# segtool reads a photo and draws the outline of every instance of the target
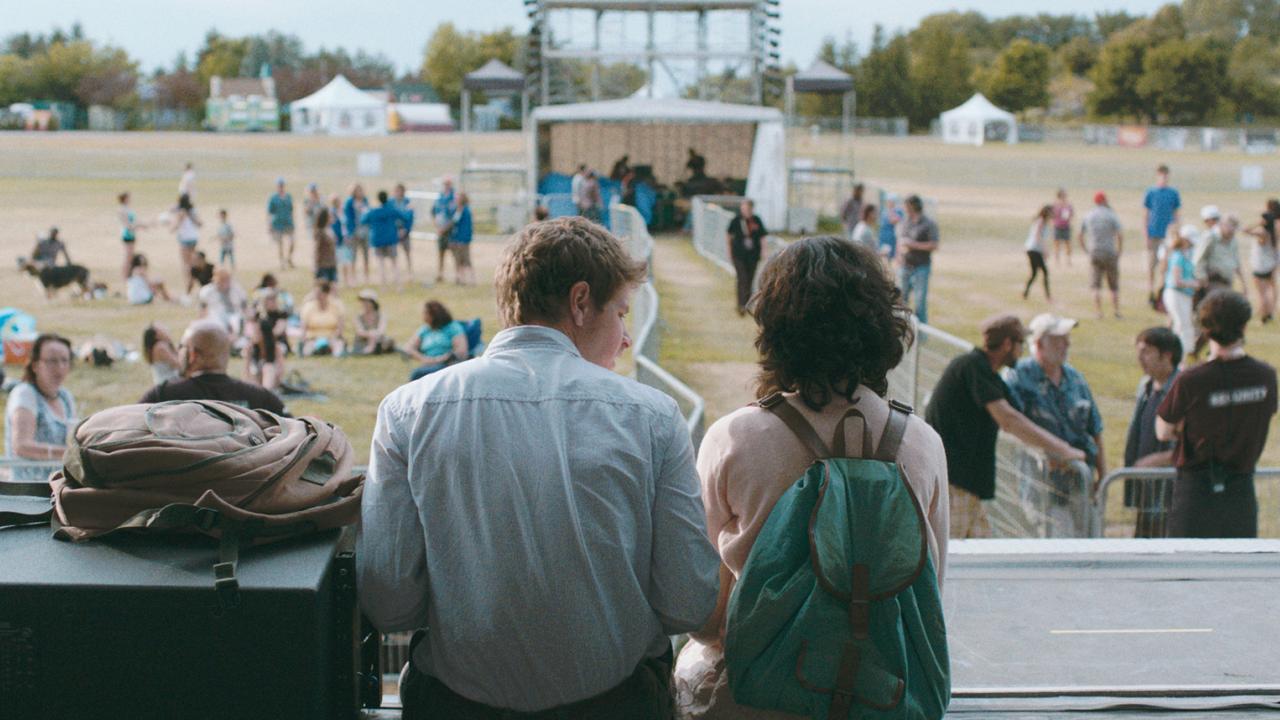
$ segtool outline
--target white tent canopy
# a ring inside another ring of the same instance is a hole
[[[1007,130],[1005,137],[1008,144],[1018,143],[1018,132],[1016,116],[996,106],[979,92],[961,105],[940,114],[940,120],[943,142],[950,144],[970,144],[978,146],[983,145],[986,139],[986,129],[989,124],[1004,125]]]
[[[645,125],[754,124],[756,129],[747,177],[746,195],[754,200],[757,212],[768,227],[782,227],[785,223],[787,199],[787,179],[785,163],[785,134],[783,130],[783,114],[775,108],[671,98],[657,99],[634,97],[596,102],[543,106],[533,110],[530,135],[531,191],[536,193],[536,183],[542,169],[538,167],[538,154],[537,150],[539,127],[561,122]]]
[[[350,135],[387,135],[387,103],[372,96],[356,87],[342,75],[338,75],[325,86],[311,95],[290,103],[291,132],[307,134]]]

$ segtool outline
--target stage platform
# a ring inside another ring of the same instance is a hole
[[[1280,540],[989,540],[953,542],[944,593],[953,678],[952,717],[1001,719],[1175,717],[1247,718],[1276,717],[1280,707]]]

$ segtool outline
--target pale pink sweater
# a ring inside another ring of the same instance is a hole
[[[748,405],[715,422],[702,441],[697,461],[710,538],[721,557],[730,582],[722,582],[716,616],[721,640],[724,635],[724,608],[734,583],[745,565],[753,543],[777,501],[814,460],[800,440],[769,411]],[[945,452],[938,434],[915,414],[909,421],[898,456],[899,468],[924,510],[930,552],[941,584],[944,575],[949,524],[948,488]],[[720,641],[704,643],[692,639],[682,651],[675,668],[676,701],[682,717],[710,720],[721,718],[747,720],[796,717],[787,714],[742,708],[734,704],[727,683]],[[824,441],[830,444],[836,425],[851,404],[838,396],[819,413],[809,410],[795,394],[786,394],[787,400],[803,414]],[[862,385],[854,395],[855,404],[866,417],[874,444],[879,442],[889,410],[887,402]],[[851,419],[846,425],[846,441],[851,455],[861,456],[861,424]]]

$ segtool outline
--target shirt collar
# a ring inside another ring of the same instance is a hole
[[[540,348],[560,350],[581,358],[581,354],[570,338],[560,330],[540,325],[522,325],[504,329],[496,334],[485,350],[486,356],[498,353],[533,348]]]

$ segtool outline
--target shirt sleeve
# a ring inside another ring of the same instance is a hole
[[[668,635],[699,629],[715,609],[718,593],[719,557],[709,540],[691,441],[683,419],[674,401],[670,401],[670,412],[664,423],[666,432],[665,450],[659,459],[652,513],[653,529],[650,587],[650,603]]]
[[[418,508],[410,489],[405,448],[399,420],[386,399],[379,407],[371,444],[370,463],[364,487],[360,523],[357,536],[357,578],[361,608],[376,628],[384,632],[415,629],[427,624],[428,582],[424,533]]]
[[[1157,416],[1167,422],[1173,424],[1180,422],[1186,415],[1188,408],[1187,396],[1182,389],[1184,376],[1180,373],[1174,380],[1172,385],[1157,410]]]
[[[1143,207],[1148,210],[1153,209],[1153,198],[1151,190],[1149,190],[1144,194]]]
[[[24,382],[13,388],[9,395],[9,399],[7,403],[7,422],[13,423],[12,412],[18,409],[25,409],[35,414],[38,410],[38,400],[35,391],[32,386]]]
[[[982,372],[975,368],[971,368],[967,374],[966,387],[975,405],[985,408],[988,403],[1009,398],[1008,388],[998,376]]]
[[[1172,194],[1173,196],[1173,200],[1172,209],[1176,211],[1181,207],[1180,193],[1175,189]]]

